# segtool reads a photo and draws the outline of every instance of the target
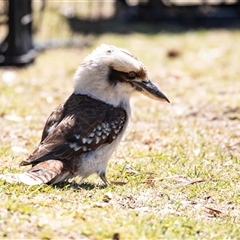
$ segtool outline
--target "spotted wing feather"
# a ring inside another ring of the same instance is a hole
[[[56,112],[58,116],[54,116],[54,112],[50,117],[48,121],[50,124],[50,128],[46,122],[46,124],[43,133],[42,141],[36,150],[31,154],[27,160],[22,162],[20,165],[37,164],[35,163],[51,159],[64,160],[72,159],[79,156],[84,153],[95,149],[104,144],[110,144],[121,132],[126,121],[126,112],[121,108],[116,108],[103,102],[95,100],[85,95],[77,95],[73,94],[65,103],[60,112],[61,106]]]

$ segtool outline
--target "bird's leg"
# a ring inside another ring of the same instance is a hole
[[[86,177],[82,177],[80,181],[77,182],[78,185],[81,185],[83,182],[85,178]]]
[[[107,185],[111,185],[111,183],[107,180],[106,175],[106,173],[105,172],[101,172],[100,174],[99,172],[99,176],[103,182]]]

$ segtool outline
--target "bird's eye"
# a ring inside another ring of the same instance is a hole
[[[129,80],[130,79],[134,79],[136,77],[136,73],[134,72],[129,72],[128,75]]]

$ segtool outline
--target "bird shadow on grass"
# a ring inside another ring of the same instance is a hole
[[[87,182],[79,184],[75,182],[64,182],[62,183],[54,184],[53,187],[58,188],[60,188],[66,190],[71,189],[78,190],[85,189],[83,190],[88,190],[88,191],[92,190],[96,188],[101,189],[103,189],[107,187],[106,185],[101,185],[97,184],[87,183]]]

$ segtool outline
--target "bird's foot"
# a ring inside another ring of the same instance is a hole
[[[99,175],[99,176],[101,179],[105,184],[106,185],[111,185],[111,182],[108,181],[106,177],[106,173],[105,172],[101,172]]]
[[[106,173],[104,172],[100,173],[99,175],[103,182],[107,185],[115,185],[122,186],[128,183],[129,182],[117,181],[113,181],[109,182],[106,177]]]

